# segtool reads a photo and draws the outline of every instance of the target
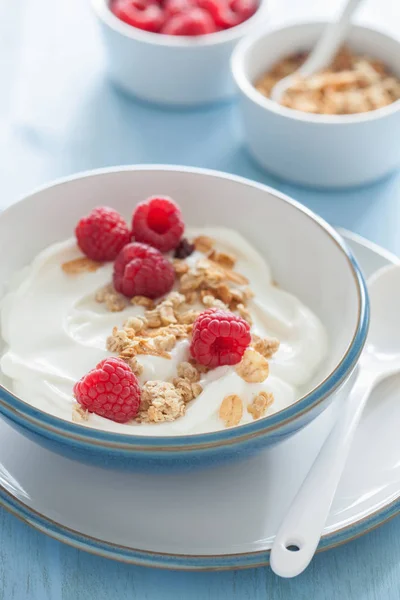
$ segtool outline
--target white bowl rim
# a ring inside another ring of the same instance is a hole
[[[254,86],[245,73],[244,64],[244,56],[259,40],[272,34],[290,30],[300,29],[309,25],[320,27],[329,24],[325,21],[296,21],[257,32],[251,35],[247,35],[244,39],[240,41],[234,50],[231,59],[231,71],[234,79],[241,92],[253,102],[268,111],[289,119],[323,125],[347,125],[351,123],[359,123],[377,120],[388,116],[400,110],[400,99],[387,106],[367,112],[347,115],[329,115],[308,113],[283,106],[262,95]],[[377,34],[397,44],[399,48],[399,58],[400,56],[400,40],[381,29],[359,24],[353,24],[352,29],[366,31],[370,33]]]
[[[166,47],[194,48],[221,45],[228,42],[234,41],[242,37],[247,31],[257,21],[266,15],[268,7],[268,0],[259,0],[259,6],[256,12],[248,19],[242,23],[229,29],[199,36],[181,36],[165,35],[145,31],[130,25],[122,21],[111,12],[109,5],[110,0],[91,0],[92,8],[102,22],[114,31],[127,38],[149,44]]]
[[[220,431],[213,431],[206,433],[175,436],[147,436],[115,433],[92,428],[86,428],[36,408],[16,395],[0,383],[0,414],[34,431],[45,431],[53,437],[60,436],[65,443],[65,438],[87,445],[99,446],[103,449],[146,452],[159,451],[180,452],[184,450],[208,448],[236,444],[251,438],[285,430],[302,415],[309,412],[335,392],[351,373],[355,366],[366,342],[369,324],[369,300],[366,284],[358,264],[340,236],[327,222],[299,202],[271,187],[243,177],[210,169],[173,165],[148,164],[146,165],[128,165],[103,168],[81,172],[49,182],[24,196],[0,213],[0,217],[12,210],[15,205],[29,200],[36,194],[73,181],[114,173],[144,171],[168,171],[178,173],[182,172],[226,179],[267,192],[287,203],[310,219],[326,233],[345,255],[352,273],[357,292],[358,304],[356,326],[348,346],[336,365],[322,381],[292,404],[274,414],[254,422]]]

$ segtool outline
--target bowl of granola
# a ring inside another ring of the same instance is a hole
[[[326,408],[353,370],[365,341],[368,325],[368,302],[361,272],[337,233],[311,212],[278,192],[247,180],[210,171],[173,167],[135,167],[97,171],[54,183],[13,205],[0,216],[2,302],[0,313],[0,413],[17,428],[56,451],[78,459],[103,465],[136,467],[195,465],[242,456],[283,440],[306,425]],[[24,238],[24,245],[12,241]]]
[[[332,64],[324,71],[308,78],[299,78],[278,103],[270,99],[271,88],[281,79],[297,70],[319,38],[327,23],[301,23],[280,28],[248,37],[239,44],[233,54],[231,64],[233,75],[240,92],[240,108],[246,144],[251,154],[264,168],[280,177],[302,185],[331,188],[356,186],[369,183],[390,173],[400,165],[400,149],[396,141],[400,134],[400,42],[388,34],[366,27],[355,25],[351,27],[345,45],[339,52]]]

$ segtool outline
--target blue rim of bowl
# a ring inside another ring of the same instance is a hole
[[[164,171],[190,173],[234,181],[248,187],[254,187],[273,195],[278,199],[289,204],[309,218],[327,234],[343,253],[351,269],[358,295],[358,321],[352,340],[340,362],[325,380],[304,396],[288,407],[268,417],[242,426],[215,432],[178,436],[143,436],[114,433],[88,428],[56,417],[31,406],[0,385],[0,413],[14,422],[37,432],[61,437],[64,441],[71,440],[78,444],[110,450],[121,450],[125,452],[175,452],[192,451],[228,446],[241,443],[257,437],[281,430],[313,409],[342,384],[354,368],[365,344],[369,323],[369,303],[366,284],[358,264],[338,233],[320,217],[298,202],[268,186],[240,177],[212,170],[177,166],[159,165],[142,165],[138,166],[118,167],[94,170],[61,179],[41,187],[19,201],[26,202],[39,192],[80,179],[129,171]],[[6,214],[13,206],[1,213]]]

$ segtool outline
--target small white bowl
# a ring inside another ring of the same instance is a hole
[[[240,91],[240,108],[243,120],[245,140],[252,155],[264,168],[280,177],[300,184],[321,187],[348,187],[369,183],[388,174],[400,165],[400,101],[374,111],[351,115],[317,115],[286,108],[265,97],[254,88],[254,82],[276,62],[292,53],[311,49],[319,37],[326,23],[304,23],[284,27],[248,37],[239,44],[233,54],[231,63],[232,73]],[[400,77],[400,42],[384,33],[363,26],[352,26],[346,43],[355,51],[382,60],[396,75]]]
[[[156,103],[188,106],[225,100],[235,95],[236,89],[230,70],[230,59],[233,48],[239,39],[266,20],[268,0],[261,0],[258,10],[250,19],[239,25],[227,30],[196,37],[173,36],[150,33],[131,26],[117,18],[109,9],[109,0],[92,0],[93,9],[100,23],[105,47],[109,73],[114,82],[128,92],[141,99]]]

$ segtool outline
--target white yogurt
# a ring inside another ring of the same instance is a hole
[[[13,392],[32,406],[68,421],[72,421],[72,408],[75,402],[72,393],[74,384],[100,361],[111,354],[105,348],[107,338],[116,324],[120,329],[129,316],[144,314],[142,307],[130,306],[120,313],[109,313],[104,305],[95,302],[95,292],[111,281],[113,264],[108,264],[94,272],[70,276],[62,271],[61,264],[81,256],[74,239],[52,245],[40,253],[31,264],[15,277],[1,305],[1,334],[6,347],[0,362],[2,375],[8,378]],[[261,256],[237,233],[231,230],[206,228],[206,230],[191,230],[188,235],[208,235],[216,239],[218,250],[233,252],[238,259],[235,269],[247,277],[256,296],[248,305],[254,321],[252,332],[262,336],[277,336],[281,343],[280,348],[270,362],[270,375],[262,384],[248,384],[237,375],[233,367],[221,367],[207,374],[202,381],[203,392],[188,405],[186,415],[171,423],[149,424],[120,424],[93,414],[81,425],[109,431],[139,435],[175,435],[205,432],[223,429],[225,425],[218,415],[220,405],[225,395],[238,394],[246,405],[251,402],[256,393],[263,390],[274,394],[275,400],[267,414],[279,411],[297,400],[325,357],[328,348],[325,330],[318,318],[296,298],[272,285],[270,269]],[[140,382],[153,379],[166,380],[175,377],[178,363],[188,358],[189,342],[185,340],[178,343],[172,352],[172,360],[151,356],[139,356],[138,360],[145,367]],[[252,421],[252,417],[245,408],[241,424]],[[194,263],[201,255],[194,253],[189,260]]]

